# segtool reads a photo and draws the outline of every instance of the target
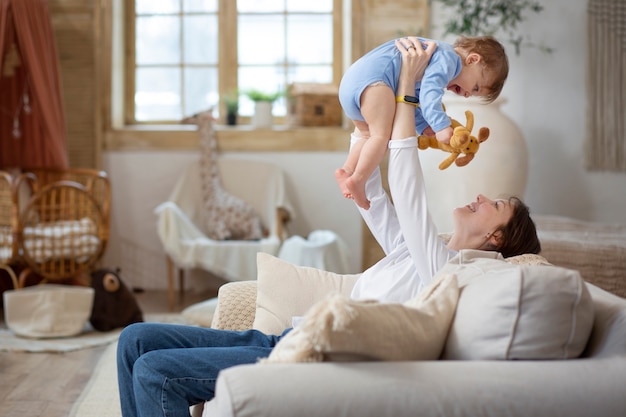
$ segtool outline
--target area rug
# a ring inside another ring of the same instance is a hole
[[[99,332],[94,330],[88,325],[86,325],[84,331],[77,336],[51,339],[31,339],[16,336],[2,324],[0,331],[0,351],[43,353],[58,353],[67,352],[80,349],[91,348],[108,344],[117,340],[122,329],[115,330],[108,332]],[[191,324],[188,320],[180,314],[170,313],[162,314],[149,314],[145,315],[144,320],[148,322],[170,323],[183,324]]]
[[[93,374],[82,393],[74,404],[70,413],[70,417],[121,417],[121,410],[119,400],[119,393],[117,383],[116,356],[117,341],[109,345],[103,353],[99,362],[94,370]]]
[[[90,379],[82,392],[72,407],[69,417],[121,417],[121,411],[117,381],[116,357],[117,341],[107,347],[96,366]],[[193,415],[198,415],[202,413],[201,409],[191,407],[189,412]]]

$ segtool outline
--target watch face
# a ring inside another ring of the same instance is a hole
[[[411,103],[418,104],[419,102],[418,98],[417,97],[405,95],[404,98],[405,101]]]

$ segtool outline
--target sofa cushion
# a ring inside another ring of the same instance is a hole
[[[462,290],[443,354],[443,359],[564,359],[578,357],[584,350],[592,328],[594,311],[590,294],[580,275],[577,271],[549,265],[515,265],[499,259],[482,258],[480,252],[461,251],[458,257],[450,261],[439,273],[457,274]]]
[[[313,306],[305,315],[300,325],[282,338],[270,355],[263,363],[317,362],[327,360],[345,361],[360,360],[386,360],[390,361],[411,360],[434,360],[440,357],[454,312],[459,293],[456,275],[441,275],[438,280],[413,299],[403,304],[386,304],[375,301],[357,301],[341,294],[330,295]]]
[[[325,271],[310,267],[297,266],[266,253],[257,253],[257,305],[253,328],[268,334],[281,334],[283,330],[292,326],[292,317],[301,316],[314,304],[329,294],[337,292],[349,296],[359,274],[339,274]]]

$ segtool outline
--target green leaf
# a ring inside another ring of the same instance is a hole
[[[253,101],[266,101],[273,102],[282,96],[283,94],[282,92],[278,92],[270,93],[254,89],[250,89],[245,92],[249,99]]]
[[[521,41],[524,35],[519,33],[519,24],[526,20],[528,13],[540,13],[544,7],[536,0],[430,0],[437,1],[449,9],[451,17],[448,21],[444,22],[445,36],[450,34],[468,36],[490,35],[495,36],[506,34],[518,55],[520,54],[522,45],[537,48],[542,51],[551,51],[551,48],[530,43],[525,44]]]

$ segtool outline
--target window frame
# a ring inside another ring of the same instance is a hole
[[[236,0],[218,0],[218,44],[223,45],[227,39],[232,47],[226,48],[218,48],[218,93],[220,97],[224,97],[231,91],[237,88],[238,76],[238,71],[232,71],[232,68],[238,68],[238,55],[237,42],[232,42],[233,39],[237,39],[237,26],[238,16]],[[135,40],[136,33],[135,28],[135,1],[123,1],[124,7],[124,27],[125,33],[124,46],[124,64],[123,119],[125,126],[133,126],[170,125],[177,122],[163,121],[135,121],[135,91],[136,87]],[[333,0],[333,30],[332,83],[338,86],[343,73],[344,44],[343,39],[344,33],[343,0]],[[225,104],[220,100],[219,109],[220,119],[219,124],[225,123],[224,118],[226,114]],[[279,126],[285,124],[285,117],[274,117],[274,123]],[[250,122],[250,117],[239,117],[239,123],[246,124]]]

